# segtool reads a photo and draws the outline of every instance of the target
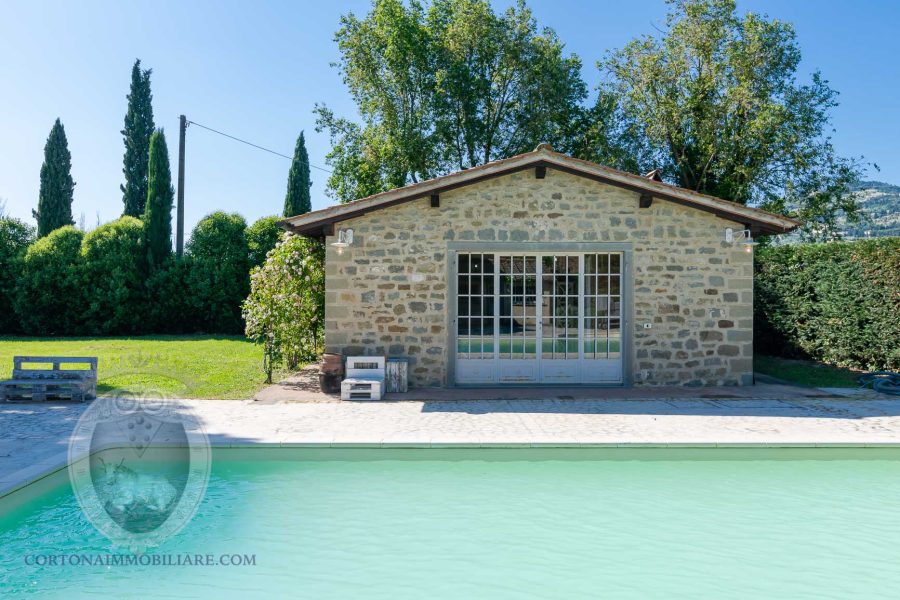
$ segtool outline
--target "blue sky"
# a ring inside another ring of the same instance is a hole
[[[156,125],[166,128],[174,169],[179,115],[289,155],[300,130],[305,130],[312,164],[323,166],[330,145],[326,134],[315,133],[312,109],[316,102],[326,102],[338,115],[354,115],[354,107],[332,62],[338,58],[332,38],[341,14],[352,11],[361,16],[368,10],[369,1],[310,2],[160,1],[60,2],[6,0],[0,4],[0,193],[12,215],[31,221],[31,210],[36,204],[43,145],[57,115],[66,126],[76,183],[73,212],[77,221],[83,212],[88,228],[121,215],[122,129],[131,65],[138,56],[152,72]],[[842,95],[834,117],[836,148],[845,155],[864,155],[882,168],[870,177],[900,184],[900,117],[900,64],[897,60],[900,5],[889,1],[811,1],[739,0],[740,11],[762,12],[795,23],[804,57],[802,75],[818,68]],[[213,210],[237,211],[249,220],[281,212],[289,162],[195,127],[188,130],[186,218],[188,228]],[[570,50],[582,58],[586,80],[593,86],[600,77],[593,63],[605,53],[662,24],[666,10],[663,0],[530,0],[538,22],[554,28]],[[325,194],[325,173],[313,170],[313,208],[323,208],[332,202]]]

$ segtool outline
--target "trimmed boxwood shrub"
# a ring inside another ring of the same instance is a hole
[[[56,229],[30,246],[23,259],[15,301],[15,310],[24,333],[31,335],[70,335],[84,333],[85,293],[81,248],[84,234],[71,225]]]
[[[147,270],[142,222],[134,217],[124,216],[116,220],[102,225],[84,236],[81,248],[85,278],[85,301],[84,330],[90,334],[125,334],[138,332],[147,326],[144,320],[146,301],[144,282]]]
[[[21,263],[29,245],[34,239],[35,229],[29,225],[15,218],[1,218],[0,223],[0,333],[6,334],[20,332],[20,322],[14,311],[14,298],[17,285],[17,279],[21,269]]]
[[[195,228],[186,249],[186,257],[190,262],[188,288],[183,292],[189,295],[193,322],[198,331],[224,333],[242,333],[244,326],[241,311],[242,303],[249,293],[250,285],[249,280],[250,264],[245,220],[239,214],[228,214],[220,211],[211,214],[201,220]]]
[[[885,369],[900,370],[900,237],[822,244],[787,245],[760,249],[756,255],[755,292],[755,344],[758,352],[789,357],[806,357],[837,365],[873,370]]]
[[[171,257],[151,272],[147,280],[148,296],[150,303],[146,309],[146,332],[171,334],[192,333],[199,331],[193,319],[196,304],[190,296],[190,274],[192,263],[189,257],[177,258]]]

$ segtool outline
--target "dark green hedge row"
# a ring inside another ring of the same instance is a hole
[[[755,289],[755,348],[759,352],[790,357],[807,357],[837,365],[872,370],[900,370],[900,238],[884,238],[874,240],[821,244],[789,245],[759,249],[756,258]]]
[[[244,333],[241,306],[250,289],[250,270],[265,260],[265,256],[278,240],[277,219],[265,218],[248,228],[242,216],[217,212],[200,221],[190,236],[183,258],[171,257],[159,265],[150,265],[142,221],[126,216],[86,233],[67,225],[32,243],[32,232],[20,222],[8,218],[0,222],[0,334],[23,334],[37,336],[76,335],[120,335],[158,333]]]

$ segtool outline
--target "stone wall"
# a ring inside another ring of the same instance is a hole
[[[633,355],[630,361],[634,385],[721,385],[752,383],[752,255],[741,245],[724,243],[724,228],[743,226],[698,210],[655,199],[650,208],[638,208],[638,194],[549,168],[545,179],[536,179],[533,170],[502,176],[441,194],[439,208],[431,208],[428,197],[377,211],[335,225],[354,229],[354,244],[339,254],[327,239],[326,272],[326,350],[348,354],[385,354],[411,356],[410,375],[413,386],[447,386],[447,364],[451,357],[448,339],[447,242],[628,242],[633,244]]]

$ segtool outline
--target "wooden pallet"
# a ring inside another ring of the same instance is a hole
[[[97,370],[97,357],[35,357],[15,356],[14,360],[13,379],[0,382],[0,401],[44,401],[50,399],[64,399],[82,401],[94,398],[96,394]],[[84,365],[87,369],[63,369],[62,365]],[[24,368],[26,364],[50,365],[50,368]]]
[[[9,402],[32,402],[45,401],[50,399],[84,401],[86,394],[82,382],[77,380],[67,381],[40,382],[32,380],[7,380],[0,385],[0,399]]]

